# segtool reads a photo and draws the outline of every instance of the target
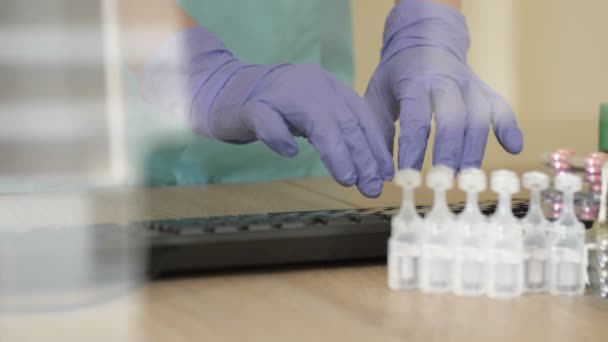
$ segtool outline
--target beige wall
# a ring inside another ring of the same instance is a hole
[[[492,136],[483,165],[488,168],[507,167],[522,169],[537,167],[538,155],[559,146],[570,146],[582,154],[597,148],[597,122],[599,101],[608,101],[608,0],[463,0],[463,10],[468,17],[472,40],[472,47],[469,55],[470,63],[480,76],[504,95],[513,105],[524,132],[525,148],[521,156],[510,156],[504,152]],[[384,20],[393,4],[394,0],[352,0],[353,6],[355,54],[357,75],[356,88],[362,94],[378,60]]]

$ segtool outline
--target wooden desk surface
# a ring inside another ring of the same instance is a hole
[[[0,341],[290,341],[295,340],[408,341],[601,341],[608,337],[608,301],[589,296],[574,298],[545,296],[527,296],[511,301],[496,301],[483,298],[461,298],[450,295],[424,295],[418,292],[392,292],[387,289],[384,265],[343,265],[330,267],[288,268],[245,272],[203,274],[185,278],[156,281],[139,286],[113,299],[89,306],[41,313],[0,312]],[[321,179],[256,185],[182,188],[176,189],[103,191],[93,195],[73,194],[0,197],[0,222],[18,223],[116,221],[131,219],[246,213],[273,211],[396,205],[400,201],[399,190],[388,186],[383,197],[377,200],[362,199],[354,190],[341,188],[330,181]],[[0,286],[0,306],[3,300]]]

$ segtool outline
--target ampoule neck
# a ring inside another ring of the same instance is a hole
[[[541,202],[541,191],[537,189],[533,189],[535,190],[531,190],[529,208],[524,220],[529,223],[534,224],[541,224],[547,222],[543,212]]]
[[[451,216],[452,214],[447,203],[446,192],[445,190],[434,190],[434,201],[433,205],[429,214],[430,217],[433,217],[442,215]]]
[[[402,220],[406,221],[413,221],[421,219],[416,209],[414,195],[414,189],[404,189],[401,208],[399,214]]]
[[[484,216],[481,212],[478,201],[479,194],[476,192],[468,192],[466,199],[465,207],[462,213],[462,218],[476,218]]]
[[[574,208],[574,193],[570,192],[563,192],[563,206],[561,215],[558,222],[564,226],[573,226],[578,225],[579,222],[576,215]]]
[[[496,211],[494,216],[497,217],[513,217],[511,202],[512,197],[510,193],[502,192],[503,193],[499,193],[499,197]]]

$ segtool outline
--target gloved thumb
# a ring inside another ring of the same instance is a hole
[[[519,127],[514,113],[511,108],[502,97],[498,96],[492,102],[492,124],[494,133],[502,147],[508,152],[512,154],[519,154],[523,149],[523,135]]]
[[[257,139],[265,143],[271,149],[280,155],[286,157],[293,157],[297,155],[298,151],[298,146],[285,121],[282,115],[266,104],[259,101],[253,101],[243,106],[240,117],[244,119],[245,123],[255,135]]]

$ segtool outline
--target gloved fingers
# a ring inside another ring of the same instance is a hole
[[[387,146],[389,147],[389,153],[393,154],[393,144],[395,132],[395,124],[396,116],[399,112],[398,103],[393,95],[386,87],[381,85],[376,75],[374,75],[367,88],[364,98],[373,112],[373,114],[379,118],[380,126],[386,130],[385,138]]]
[[[508,103],[499,95],[492,90],[486,91],[486,96],[491,104],[492,110],[491,120],[494,133],[502,147],[511,154],[517,154],[521,152],[523,148],[523,135],[518,125],[514,112]]]
[[[467,112],[460,86],[454,80],[447,78],[435,78],[432,83],[432,100],[434,107],[436,127],[436,132],[434,141],[433,160],[433,165],[444,165],[452,168],[458,171],[463,152],[465,130],[466,126]]]
[[[394,131],[390,132],[391,128],[394,129],[394,125],[392,122],[389,127],[382,127],[379,123],[379,118],[371,109],[368,103],[356,93],[347,89],[344,93],[345,100],[351,112],[358,121],[357,128],[363,136],[358,144],[361,145],[366,142],[373,157],[380,170],[380,174],[383,179],[387,181],[392,179],[394,175],[394,165],[392,155],[389,149],[389,142],[391,146],[393,142]]]
[[[341,129],[336,120],[326,120],[323,127],[315,126],[313,123],[307,133],[309,141],[319,153],[322,160],[325,165],[337,182],[344,186],[351,186],[358,182],[358,174],[349,149],[341,133]],[[303,131],[303,128],[295,127]]]
[[[368,197],[377,197],[381,194],[383,185],[383,180],[380,174],[380,169],[368,144],[364,132],[357,119],[351,114],[351,118],[345,118],[347,112],[341,112],[339,122],[342,135],[350,152],[351,158],[353,161],[358,175],[357,182],[357,186],[362,194]]]
[[[467,83],[462,89],[468,115],[467,116],[466,127],[464,137],[464,143],[462,159],[460,163],[460,170],[473,167],[478,168],[481,166],[485,152],[491,123],[490,120],[491,112],[491,108],[480,89],[472,83]]]
[[[242,116],[250,130],[254,132],[258,140],[264,142],[267,146],[280,155],[286,157],[292,157],[298,154],[298,146],[286,123],[281,115],[263,102],[257,101],[252,101],[243,108]]]
[[[423,165],[426,150],[431,129],[432,115],[432,111],[431,100],[429,90],[430,85],[424,82],[410,81],[412,82],[403,82],[399,87],[400,114],[399,117],[400,125],[399,148],[399,169],[414,168],[420,170]]]

